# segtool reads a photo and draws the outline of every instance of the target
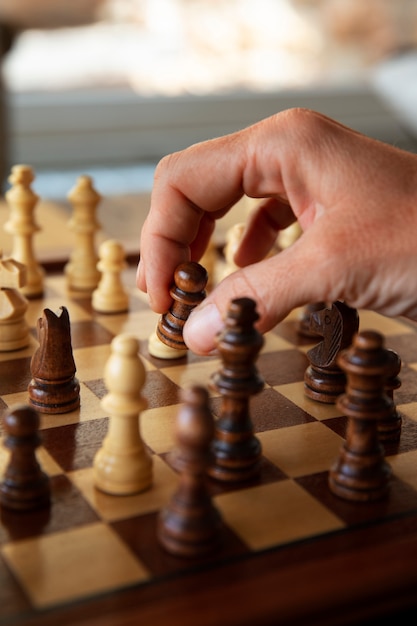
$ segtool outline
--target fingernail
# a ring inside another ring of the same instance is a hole
[[[223,321],[220,312],[215,304],[205,304],[193,310],[184,326],[183,333],[185,342],[190,349],[197,354],[208,354],[216,348],[215,340],[215,336],[223,328]]]

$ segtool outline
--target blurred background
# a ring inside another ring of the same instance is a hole
[[[150,190],[155,163],[165,154],[183,148],[192,143],[236,130],[290,106],[306,106],[322,112],[360,131],[387,142],[414,150],[417,136],[417,0],[208,0],[0,0],[2,67],[2,126],[1,157],[3,181],[13,163],[29,163],[36,170],[38,194],[64,198],[77,173],[92,173],[103,195]]]

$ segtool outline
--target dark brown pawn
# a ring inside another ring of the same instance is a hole
[[[389,361],[389,369],[388,376],[386,380],[385,389],[388,395],[393,402],[391,415],[387,418],[378,420],[378,432],[380,441],[385,442],[394,442],[399,440],[401,434],[402,422],[402,418],[398,411],[394,401],[394,391],[401,386],[401,381],[398,375],[401,370],[401,361],[397,353],[393,350],[387,349]]]
[[[28,405],[15,405],[4,418],[4,427],[6,434],[4,445],[10,450],[10,458],[0,489],[0,502],[2,507],[18,511],[26,511],[47,506],[50,501],[50,490],[48,477],[42,470],[36,458],[36,448],[40,446],[39,427],[39,417],[37,412]]]
[[[258,318],[255,302],[248,297],[232,300],[227,313],[224,330],[218,337],[217,346],[222,358],[222,368],[212,376],[213,387],[221,394],[222,400],[219,418],[216,423],[215,437],[213,442],[214,462],[209,469],[210,476],[225,482],[245,481],[258,476],[261,454],[261,444],[255,435],[249,409],[250,397],[263,390],[264,382],[257,370],[255,362],[263,343],[263,338],[254,325]]]
[[[186,350],[187,347],[183,339],[183,327],[191,312],[206,296],[205,288],[207,284],[208,278],[207,272],[204,267],[195,262],[187,262],[178,266],[174,275],[174,283],[171,288],[170,293],[173,299],[172,305],[167,313],[163,314],[159,320],[156,331],[157,335],[162,342],[175,349]]]
[[[359,319],[357,311],[344,303],[337,301],[329,308],[325,308],[312,313],[310,317],[310,329],[323,337],[323,341],[318,344],[307,353],[310,364],[306,370],[304,378],[304,391],[306,396],[319,402],[330,404],[335,403],[338,396],[345,391],[346,376],[337,363],[337,358],[340,351],[350,346],[353,338],[359,327]]]
[[[42,317],[38,319],[37,327],[39,346],[32,357],[31,364],[32,379],[28,385],[29,402],[34,408],[43,413],[54,414],[66,413],[77,409],[80,404],[80,385],[75,375],[76,371],[71,342],[71,331],[68,310],[64,307],[60,307],[59,312],[55,313],[48,309],[44,309]]]
[[[157,534],[161,545],[172,554],[183,557],[196,557],[209,553],[215,549],[219,542],[219,535],[222,522],[220,514],[213,504],[207,488],[207,469],[210,459],[210,446],[214,432],[214,420],[209,408],[209,394],[203,387],[195,386],[187,390],[183,390],[182,397],[184,404],[178,413],[176,429],[178,448],[173,464],[180,474],[179,486],[167,507],[161,511],[158,520]]]
[[[348,418],[346,440],[340,452],[339,458],[331,469],[329,475],[329,486],[336,495],[349,500],[360,501],[370,501],[379,499],[386,495],[392,470],[384,458],[384,452],[378,436],[378,420],[387,418],[392,414],[393,403],[385,391],[385,385],[390,366],[390,357],[383,345],[384,341],[381,334],[373,331],[364,331],[355,336],[352,347],[341,353],[338,360],[341,368],[346,372],[347,378],[346,393],[339,397],[337,405]]]

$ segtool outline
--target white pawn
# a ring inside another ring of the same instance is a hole
[[[107,240],[101,244],[99,251],[99,256],[100,260],[96,266],[101,273],[101,278],[97,288],[92,295],[92,308],[98,312],[107,313],[119,313],[127,311],[129,307],[129,297],[124,287],[121,277],[121,273],[127,266],[125,259],[125,252],[121,244],[115,240]]]
[[[105,366],[104,381],[109,392],[101,401],[102,406],[109,415],[109,429],[102,446],[96,454],[94,461],[94,480],[97,488],[112,495],[130,495],[143,491],[152,485],[152,458],[141,437],[139,415],[148,405],[141,392],[146,378],[144,365],[139,354],[139,342],[136,337],[126,334],[120,334],[113,339],[111,346],[111,354]]]
[[[13,248],[10,256],[16,261],[26,266],[26,282],[21,288],[21,292],[28,298],[36,298],[42,296],[44,288],[44,270],[36,260],[33,247],[34,234],[41,229],[35,221],[34,214],[35,207],[39,199],[38,195],[33,192],[31,185],[34,179],[33,169],[27,165],[20,164],[13,166],[9,178],[12,187],[4,194],[10,210],[10,216],[4,227],[5,231],[13,235]]]
[[[170,360],[178,359],[182,358],[187,355],[188,351],[187,349],[180,349],[169,346],[162,342],[159,338],[156,331],[153,331],[148,340],[148,351],[150,355],[154,357],[159,359]]]

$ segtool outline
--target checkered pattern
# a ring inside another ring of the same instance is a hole
[[[51,479],[52,502],[51,509],[23,515],[2,510],[0,530],[0,576],[12,599],[7,608],[9,618],[149,582],[195,567],[195,563],[167,555],[156,540],[155,525],[158,512],[167,502],[177,485],[177,475],[170,465],[168,454],[174,446],[173,431],[180,388],[195,382],[206,385],[220,364],[217,357],[200,358],[190,353],[180,360],[164,361],[149,356],[146,342],[156,326],[157,316],[150,311],[145,297],[135,289],[133,270],[125,275],[131,298],[130,312],[122,315],[101,315],[93,312],[88,294],[68,294],[63,276],[48,277],[45,298],[31,301],[26,315],[33,334],[29,348],[0,355],[0,410],[27,401],[27,386],[30,379],[30,359],[37,344],[35,325],[44,308],[67,307],[70,315],[74,357],[81,388],[81,409],[64,415],[41,415],[42,445],[38,452],[40,463]],[[311,340],[302,339],[297,331],[298,319],[296,311],[267,336],[257,363],[266,385],[251,401],[251,415],[263,452],[260,477],[248,484],[233,486],[209,482],[213,499],[224,520],[223,540],[218,552],[198,561],[199,567],[235,558],[246,559],[263,550],[278,549],[336,533],[348,533],[350,528],[371,525],[417,512],[417,397],[417,335],[413,326],[403,321],[386,319],[370,312],[361,312],[361,328],[371,328],[384,334],[387,346],[396,350],[402,359],[401,384],[394,397],[404,422],[400,442],[386,446],[386,456],[395,473],[387,501],[359,505],[336,498],[327,488],[327,473],[343,442],[346,419],[335,406],[319,404],[303,396],[303,379]],[[110,353],[110,343],[114,335],[130,332],[140,340],[141,354],[148,374],[143,392],[149,406],[140,416],[141,435],[152,454],[154,481],[151,490],[128,497],[104,495],[94,487],[92,463],[106,433],[109,417],[99,403],[106,392],[102,377],[103,366]],[[215,416],[220,412],[220,398],[211,389],[211,403]],[[7,464],[7,450],[0,448],[0,470]]]

